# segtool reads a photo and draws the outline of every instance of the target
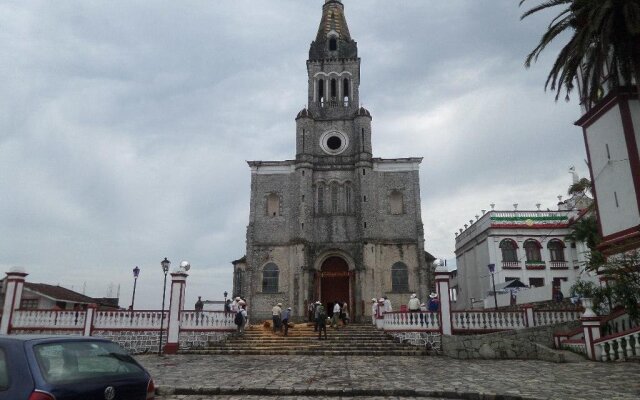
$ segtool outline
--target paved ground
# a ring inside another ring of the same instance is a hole
[[[556,364],[539,361],[505,360],[501,361],[479,360],[470,361],[428,356],[421,357],[301,356],[223,356],[183,355],[160,357],[153,355],[136,357],[150,372],[159,388],[160,400],[258,399],[269,396],[273,399],[349,398],[353,396],[382,399],[392,399],[417,397],[459,399],[640,399],[640,363],[601,363],[591,362]]]

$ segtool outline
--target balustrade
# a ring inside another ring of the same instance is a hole
[[[440,329],[439,314],[431,312],[389,312],[384,314],[384,331],[436,331]]]
[[[534,312],[534,320],[535,326],[543,326],[579,320],[581,313],[575,310],[539,310]]]
[[[160,311],[97,311],[95,315],[94,324],[94,329],[160,329],[162,312]],[[168,311],[165,311],[165,328],[168,315]]]
[[[190,330],[216,331],[221,330],[227,331],[237,329],[234,320],[235,314],[233,313],[221,311],[203,311],[199,312],[193,311],[182,311],[180,315],[180,328]]]
[[[503,311],[454,311],[452,314],[453,330],[504,330],[521,329],[526,327],[526,317],[524,313],[520,311],[509,312]]]
[[[627,333],[623,333],[609,337],[602,338],[594,342],[596,354],[595,356],[597,360],[606,361],[614,361],[618,360],[623,361],[631,357],[636,357],[640,356],[640,328],[635,328]]]
[[[12,328],[80,328],[84,327],[86,312],[84,311],[46,310],[16,310],[13,315]]]

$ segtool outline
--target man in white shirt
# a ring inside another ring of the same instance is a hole
[[[281,303],[277,303],[272,309],[273,330],[274,334],[276,330],[280,331],[280,326],[282,310],[282,305]]]
[[[390,300],[385,296],[383,296],[384,300],[384,312],[393,312]]]
[[[338,328],[338,323],[341,310],[340,303],[339,301],[336,301],[333,308],[332,325],[332,327]]]
[[[372,323],[375,327],[376,321],[376,315],[378,306],[377,305],[377,301],[374,297],[371,301],[372,301],[371,309],[372,313]]]

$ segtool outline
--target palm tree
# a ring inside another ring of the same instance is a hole
[[[537,46],[526,58],[525,66],[530,67],[531,63],[536,61],[543,50],[560,35],[567,32],[572,32],[571,38],[561,50],[556,59],[546,80],[545,87],[556,91],[556,101],[564,87],[567,101],[575,83],[579,82],[583,102],[588,107],[602,96],[602,84],[605,79],[609,79],[614,87],[635,83],[640,89],[640,0],[539,0],[543,2],[526,11],[520,18],[523,19],[538,12],[558,6],[564,6],[563,10],[552,20]],[[529,0],[520,0],[521,6]]]

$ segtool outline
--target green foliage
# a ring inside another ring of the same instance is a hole
[[[602,81],[612,71],[618,71],[609,77],[613,86],[619,86],[622,82],[628,84],[634,80],[640,83],[640,52],[640,0],[536,0],[540,3],[527,11],[520,17],[523,19],[533,14],[557,7],[562,7],[562,11],[552,20],[537,46],[526,58],[525,66],[529,67],[539,56],[546,47],[557,38],[570,34],[569,40],[560,51],[544,85],[556,91],[556,101],[564,88],[567,101],[576,81],[581,84],[583,100],[589,103],[599,100],[602,95]],[[530,0],[520,0],[521,6]]]
[[[620,306],[626,309],[631,319],[635,321],[640,321],[640,309],[638,306],[640,302],[640,251],[635,250],[628,252],[619,254],[614,257],[610,257],[601,267],[602,274],[607,281],[607,293],[610,297],[611,301],[614,306]]]
[[[566,237],[566,239],[576,242],[584,242],[590,250],[589,254],[587,254],[587,262],[586,269],[591,270],[598,271],[598,269],[605,261],[605,257],[601,252],[596,249],[601,240],[595,215],[588,215],[581,218],[571,225],[571,232]]]

